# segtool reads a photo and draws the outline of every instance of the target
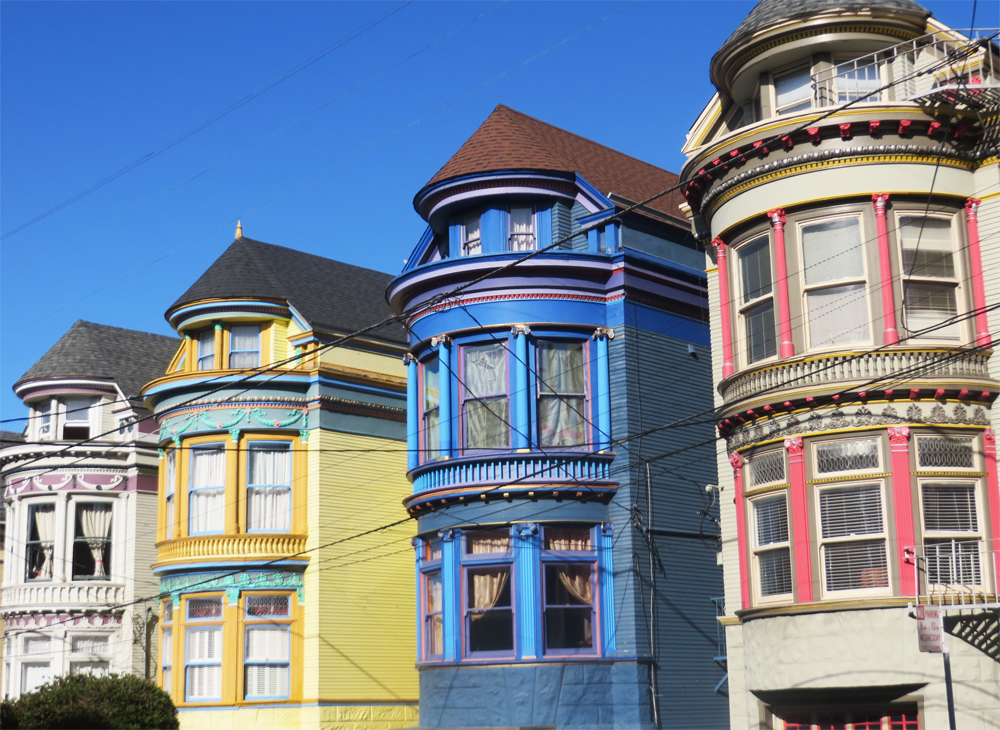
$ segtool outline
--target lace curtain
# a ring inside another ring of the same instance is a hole
[[[464,375],[466,391],[465,416],[466,448],[505,448],[508,444],[508,432],[507,369],[506,348],[502,343],[464,348]]]
[[[267,531],[287,531],[290,527],[290,506],[291,454],[287,448],[254,448],[250,450],[247,514],[248,529]]]
[[[546,446],[575,446],[585,443],[585,373],[582,343],[555,343],[539,342],[537,349],[539,372],[539,409],[538,416],[541,445]]]
[[[510,550],[510,535],[503,531],[485,531],[487,532],[474,533],[467,535],[468,554],[502,553]]]
[[[105,576],[104,551],[110,531],[112,514],[112,505],[108,504],[89,503],[78,505],[79,524],[82,535],[85,539],[94,561],[94,576]]]

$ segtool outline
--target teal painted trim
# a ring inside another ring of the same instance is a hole
[[[461,532],[453,529],[440,532],[442,543],[442,591],[444,661],[458,661],[461,657],[461,633],[459,622],[462,614],[460,592],[460,566]]]
[[[412,470],[419,465],[419,415],[418,410],[419,406],[418,389],[418,365],[415,359],[410,357],[407,363],[407,445],[408,453],[407,458],[408,470]]]
[[[604,656],[609,656],[617,653],[616,646],[613,563],[613,537],[614,525],[610,523],[605,523],[597,527],[598,576],[600,600],[602,643]]]
[[[452,408],[452,383],[458,380],[453,375],[451,356],[451,343],[447,340],[440,343],[438,347],[439,367],[439,391],[440,395],[439,410],[439,417],[440,455],[449,458],[452,454],[453,413]]]
[[[517,332],[514,336],[514,347],[515,357],[510,367],[513,371],[514,401],[513,408],[514,425],[512,440],[514,449],[526,449],[530,447],[529,436],[530,420],[528,372],[528,335],[523,332]]]
[[[537,243],[539,249],[545,248],[553,243],[552,205],[540,206],[536,211],[535,216]]]
[[[541,614],[541,570],[540,566],[541,532],[537,523],[519,523],[513,526],[514,538],[514,568],[516,579],[516,602],[521,608],[516,614],[516,656],[518,660],[537,660],[543,657]]]
[[[610,448],[611,434],[610,370],[609,366],[608,339],[605,335],[596,338],[597,354],[597,393],[598,431],[596,438],[598,450],[602,451]]]
[[[302,572],[278,571],[251,571],[237,574],[229,573],[189,573],[181,575],[162,577],[160,583],[160,593],[164,595],[169,594],[173,597],[188,593],[224,590],[231,605],[238,601],[239,592],[270,589],[295,589],[298,595],[299,603],[303,603],[305,598],[303,576]]]

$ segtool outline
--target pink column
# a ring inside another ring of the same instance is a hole
[[[717,253],[718,278],[721,322],[722,356],[723,354],[722,375],[724,379],[733,374],[735,369],[734,365],[733,352],[731,318],[731,307],[726,249],[726,245],[719,237],[711,242]]]
[[[792,340],[790,313],[788,295],[787,268],[785,244],[784,227],[786,220],[785,212],[780,208],[767,211],[768,216],[772,223],[774,235],[776,268],[777,279],[775,283],[777,290],[780,339],[779,353],[781,358],[788,358],[794,356],[794,346]]]
[[[746,527],[746,511],[743,497],[742,474],[742,459],[740,453],[732,453],[730,459],[734,472],[736,516],[738,548],[739,552],[739,568],[742,606],[744,610],[750,607],[750,590],[748,570]]]
[[[965,205],[971,279],[974,305],[977,312],[975,317],[977,346],[989,347],[991,342],[987,315],[985,311],[986,301],[984,286],[978,223],[978,211],[981,201],[971,197]]]
[[[889,345],[899,343],[899,337],[896,325],[893,283],[886,217],[886,206],[889,199],[889,194],[872,194],[872,200],[875,211],[878,245],[884,329],[884,344]]]
[[[811,548],[809,530],[808,505],[803,442],[803,437],[792,437],[784,439],[784,445],[788,453],[790,492],[793,536],[795,548],[795,575],[797,602],[804,603],[813,601],[812,585]]]
[[[987,479],[987,487],[992,541],[987,544],[987,549],[993,550],[994,566],[994,575],[996,580],[1000,581],[1000,482],[998,482],[998,464],[995,434],[993,428],[984,429],[984,445]],[[994,592],[1000,591],[1000,587],[994,586]]]
[[[912,489],[909,448],[910,430],[907,426],[888,427],[891,455],[891,466],[897,549],[896,564],[900,578],[901,596],[916,596],[913,567],[907,564],[904,557],[904,550],[915,547],[915,536],[913,514]]]

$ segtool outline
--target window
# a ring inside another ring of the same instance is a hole
[[[197,345],[197,364],[198,370],[211,370],[215,368],[215,333],[214,329],[209,329],[198,332]]]
[[[921,483],[921,490],[927,582],[930,587],[974,587],[983,585],[982,554],[983,544],[978,515],[976,482],[963,481],[927,481]]]
[[[440,442],[440,375],[439,371],[440,363],[436,356],[429,359],[423,363],[423,404],[422,408],[423,438],[423,461],[427,461],[437,458],[440,454],[439,448]]]
[[[829,474],[837,472],[853,472],[878,470],[880,466],[880,460],[879,439],[842,440],[816,444],[816,463],[818,474]]]
[[[792,582],[786,494],[782,493],[757,499],[751,502],[754,526],[753,533],[754,537],[753,558],[757,567],[756,571],[759,595],[763,598],[792,594]]]
[[[424,630],[425,652],[428,658],[436,658],[443,655],[443,586],[440,570],[426,572],[423,574],[424,586]]]
[[[807,314],[810,347],[826,347],[839,344],[867,342],[870,338],[870,319],[860,223],[859,218],[841,218],[802,225],[800,230],[802,243],[805,292],[805,307]]]
[[[247,529],[251,532],[288,532],[291,527],[291,491],[292,473],[290,444],[271,442],[250,443],[248,454],[247,513]]]
[[[70,664],[70,674],[88,674],[94,676],[106,676],[109,672],[109,635],[79,635],[71,637],[70,646],[71,651]]]
[[[950,219],[915,216],[899,216],[899,237],[902,250],[903,302],[904,323],[907,332],[922,338],[956,340],[961,338],[961,324],[949,321],[958,315],[959,277],[955,259]]]
[[[189,494],[189,534],[194,535],[200,534],[219,533],[223,532],[225,509],[226,456],[224,447],[220,445],[204,446],[191,449],[191,468]]]
[[[51,650],[51,637],[39,634],[34,634],[25,636],[23,642],[23,650],[25,655],[31,655],[48,654]]]
[[[222,689],[222,597],[187,598],[186,661],[186,687],[185,700],[194,702],[220,700]]]
[[[885,529],[882,506],[882,486],[878,483],[825,488],[820,490],[819,499],[822,564],[825,590],[829,592],[885,589],[889,587]]]
[[[289,595],[246,595],[245,601],[244,699],[272,700],[288,698],[290,693],[290,664],[291,612]]]
[[[173,635],[173,603],[170,598],[162,602],[161,666],[162,672],[162,689],[168,694],[172,694]]]
[[[35,405],[36,416],[37,420],[37,431],[39,440],[47,440],[52,438],[53,402],[50,398],[40,402]]]
[[[596,648],[594,637],[594,606],[596,559],[589,528],[570,528],[546,527],[544,532],[543,577],[543,609],[546,652],[556,654],[579,653],[593,653]]]
[[[51,675],[50,662],[28,662],[22,663],[22,673],[21,690],[22,694],[34,691],[51,681]]]
[[[539,341],[536,348],[538,379],[538,422],[539,442],[542,447],[565,447],[580,446],[586,444],[586,388],[584,344]]]
[[[508,388],[506,347],[504,343],[462,347],[464,384],[463,415],[465,438],[464,446],[467,450],[486,449],[505,449],[509,447]]]
[[[742,299],[740,314],[744,324],[746,362],[751,363],[773,357],[777,352],[770,247],[769,236],[763,236],[739,247],[738,252],[742,281]]]
[[[474,255],[482,253],[480,225],[480,214],[478,212],[465,215],[462,227],[462,248],[461,255]]]
[[[975,469],[974,439],[970,437],[940,436],[918,436],[916,440],[917,444],[918,468]]]
[[[165,484],[165,539],[172,539],[175,533],[176,501],[177,479],[177,450],[173,449],[166,453]]]
[[[775,110],[778,115],[794,113],[811,108],[813,95],[810,70],[809,66],[802,66],[781,74],[775,74],[773,78],[775,98]]]
[[[31,505],[28,510],[28,539],[26,543],[26,580],[51,580],[53,575],[54,528],[55,508],[53,503],[38,505]]]
[[[863,98],[865,102],[876,102],[881,100],[881,93],[873,93],[882,85],[877,62],[859,67],[854,60],[836,65],[834,71],[834,80],[837,97],[837,104],[846,104]]]
[[[111,568],[111,542],[112,504],[97,502],[76,502],[76,519],[73,550],[73,580],[107,579]]]
[[[468,533],[465,538],[467,560],[471,556],[476,561],[465,567],[465,617],[468,654],[501,655],[510,654],[514,647],[514,628],[511,577],[510,538],[508,530],[484,530]],[[481,559],[504,562],[497,565],[477,565]]]
[[[260,325],[254,324],[252,325],[231,325],[230,330],[230,344],[229,369],[247,369],[260,367]]]
[[[770,484],[778,484],[786,482],[785,461],[785,455],[782,449],[756,453],[749,457],[747,470],[749,477],[749,485],[753,488]]]
[[[88,397],[67,397],[64,401],[64,422],[61,436],[65,440],[85,440],[90,438],[91,426],[91,410],[98,402],[98,398]]]
[[[535,250],[536,246],[533,209],[529,207],[511,207],[510,212],[510,229],[508,251],[526,251]]]
[[[870,707],[866,709],[844,709],[813,712],[799,709],[788,711],[778,708],[774,709],[774,714],[779,721],[775,726],[776,730],[845,730],[919,730],[921,726],[918,719],[918,711],[915,705],[894,705],[886,707]]]

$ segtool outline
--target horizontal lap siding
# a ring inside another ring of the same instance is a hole
[[[414,664],[416,658],[413,552],[408,541],[415,532],[414,523],[407,523],[310,553],[310,566],[306,573],[305,698],[329,701],[416,701],[418,694],[418,679]],[[316,430],[309,437],[309,545],[310,549],[405,518],[401,500],[409,493],[404,442]],[[359,449],[387,450],[383,453],[358,453]],[[350,450],[338,454],[331,450]]]

